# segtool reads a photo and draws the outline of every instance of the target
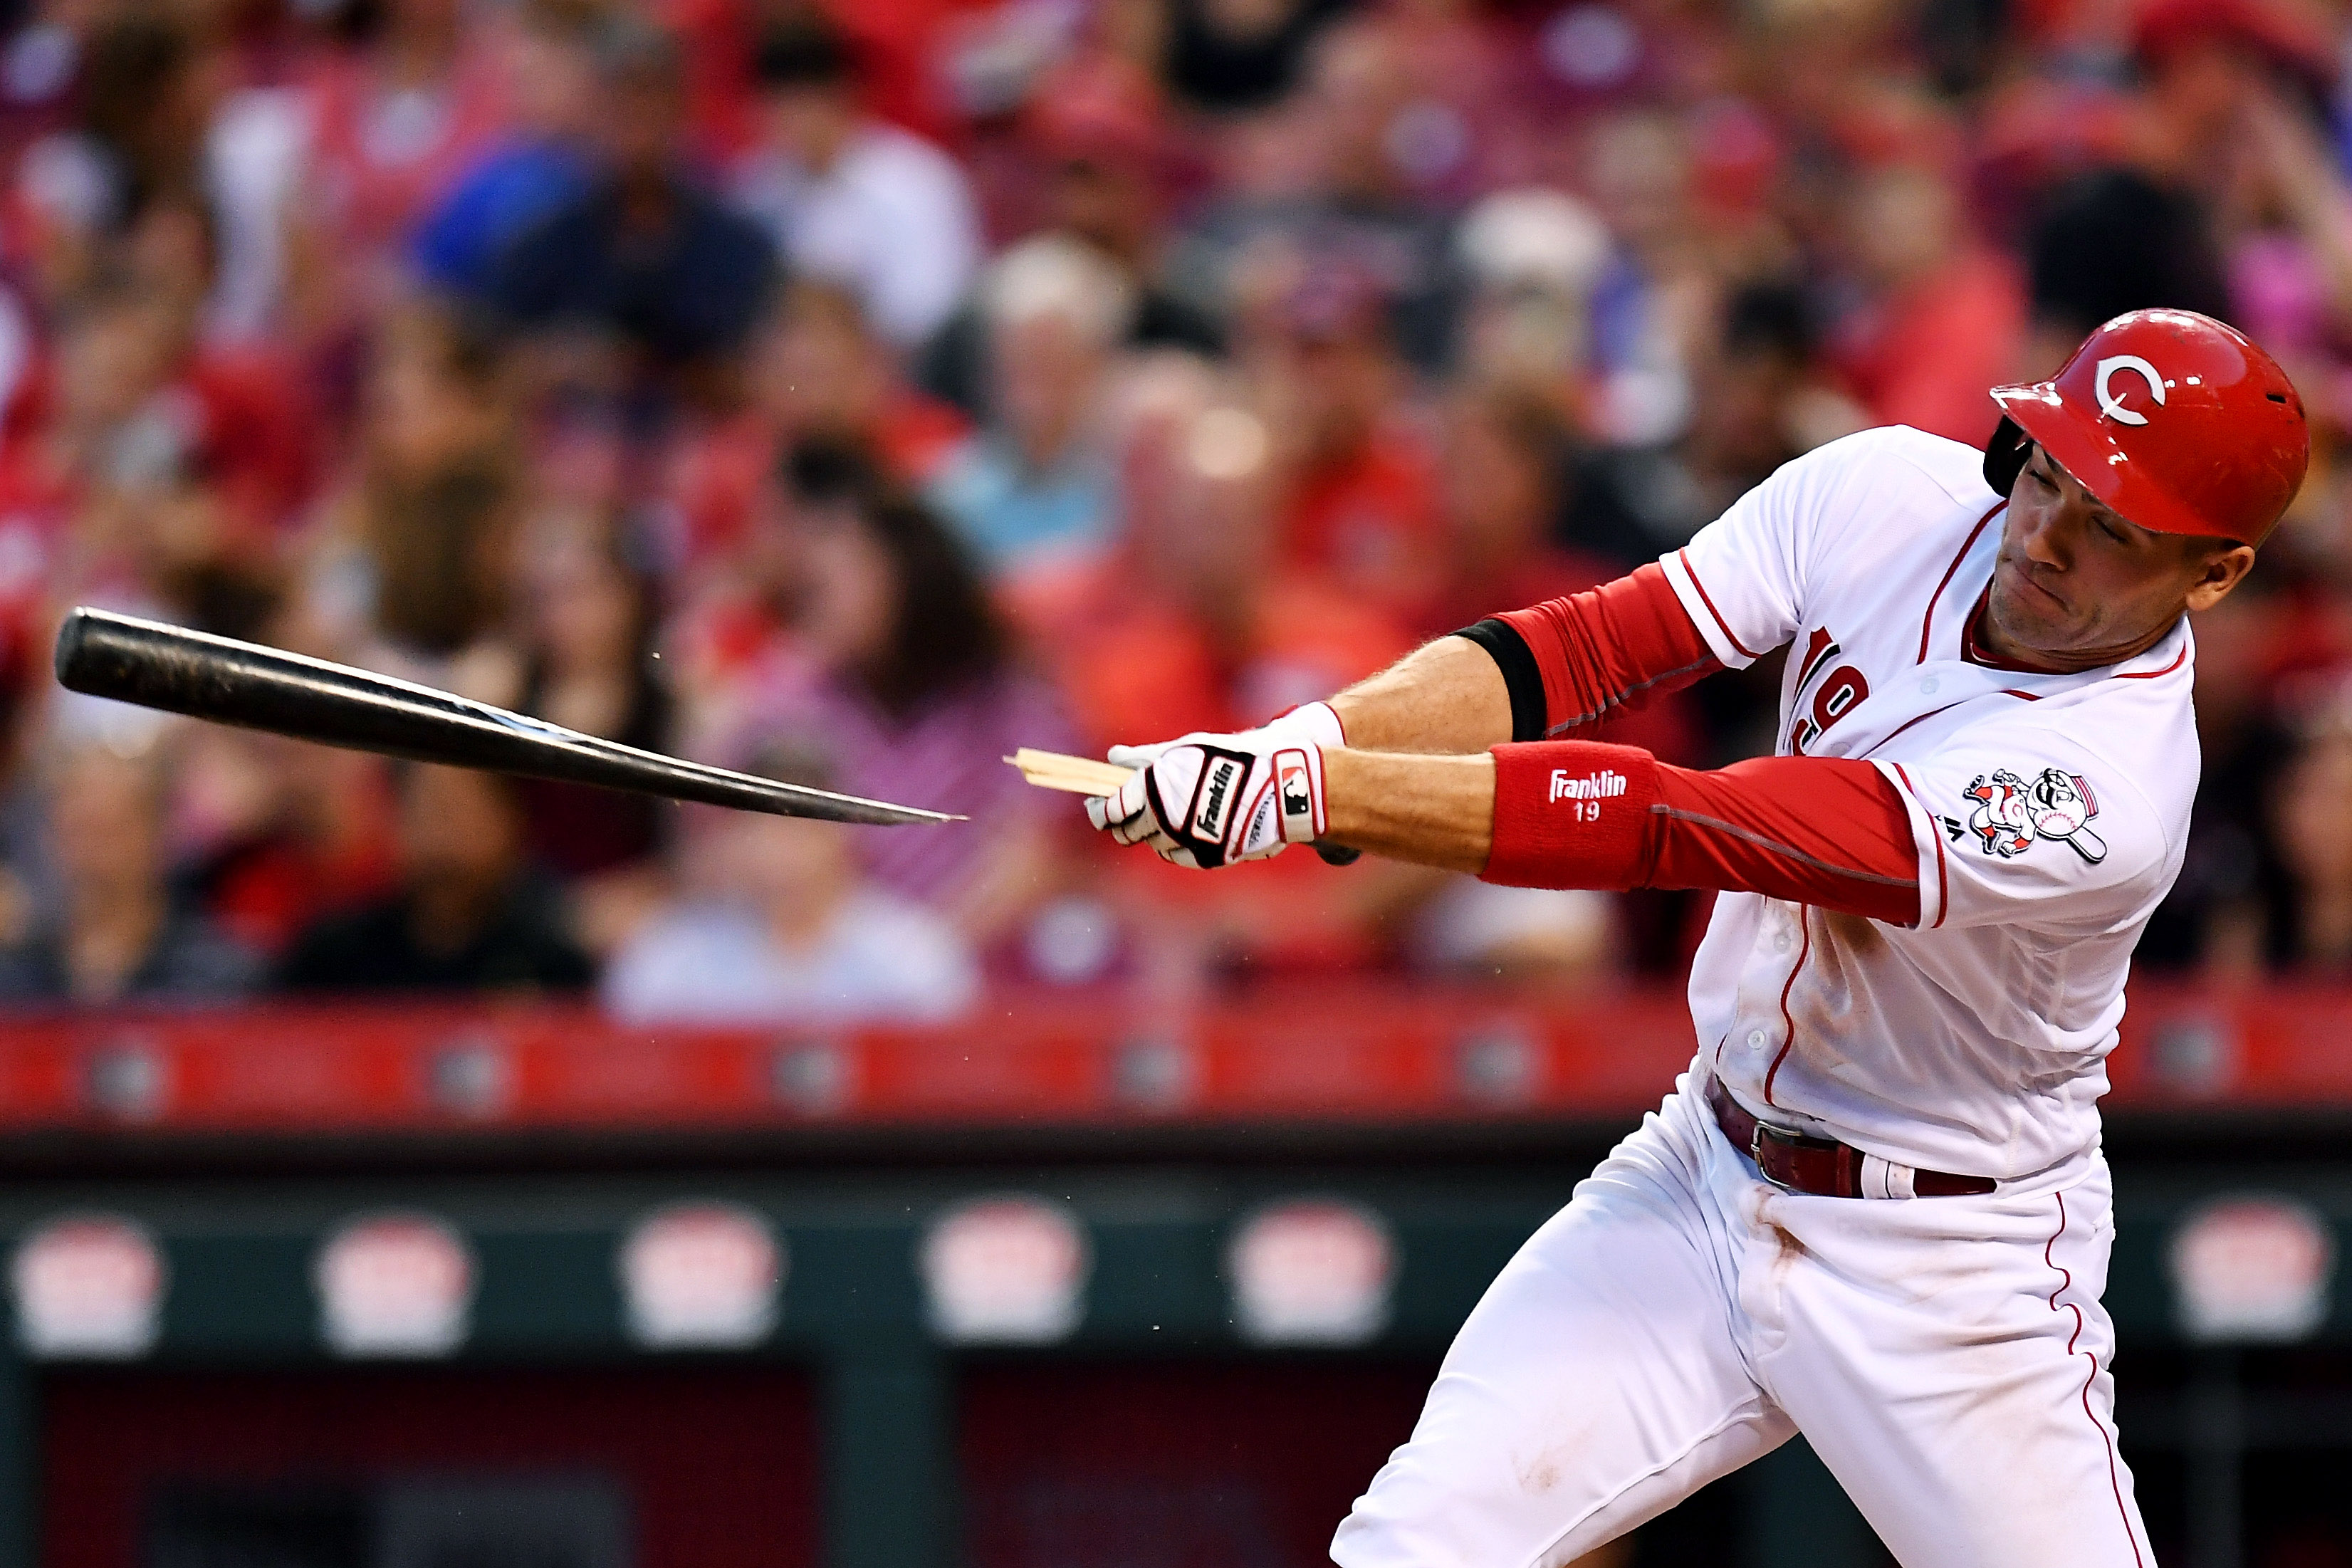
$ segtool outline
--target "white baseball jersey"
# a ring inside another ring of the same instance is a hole
[[[1743,1102],[1766,1120],[1843,1141],[1895,1164],[2062,1185],[2095,1144],[2105,1057],[2116,1041],[2130,951],[2179,871],[2200,764],[2191,703],[2193,646],[2185,618],[2151,649],[2122,665],[2068,676],[1995,668],[1963,658],[1963,638],[1991,577],[2005,502],[1987,488],[1977,450],[1904,426],[1853,435],[1787,465],[1662,564],[1713,652],[1735,668],[1785,642],[1791,645],[1782,685],[1780,751],[1872,761],[1913,806],[1922,917],[1912,930],[1741,892],[1720,894],[1688,988],[1703,1055]]]
[[[1785,468],[1664,563],[1669,580],[1717,657],[1731,666],[1792,641],[1781,702],[1780,750],[1872,761],[1912,806],[1921,916],[1912,930],[1746,893],[1721,893],[1689,986],[1701,1049],[1690,1073],[1501,1273],[1454,1341],[1417,1426],[1339,1530],[1331,1553],[1341,1568],[1561,1568],[1801,1430],[1905,1568],[2153,1568],[2112,1416],[2112,1326],[2100,1303],[2112,1236],[2112,1197],[2095,1118],[2133,942],[2178,870],[2198,769],[2187,624],[2124,666],[2067,677],[2002,671],[1964,658],[1964,638],[1990,578],[2001,522],[1975,450],[1907,429],[1879,429],[1832,445]],[[1704,1098],[1710,1068],[1763,1119],[1834,1137],[1866,1151],[1862,1199],[1776,1190],[1723,1132]],[[2002,1178],[1989,1194],[1911,1198],[1907,1167]]]

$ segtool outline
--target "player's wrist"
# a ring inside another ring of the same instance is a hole
[[[1488,754],[1443,755],[1380,752],[1342,747],[1323,752],[1325,800],[1329,826],[1322,837],[1330,843],[1405,862],[1475,874],[1487,861],[1493,796],[1494,763]]]
[[[1325,836],[1328,828],[1326,761],[1322,746],[1302,740],[1277,743],[1268,754],[1269,785],[1275,816],[1272,827],[1284,844],[1309,843]]]
[[[1279,734],[1286,739],[1296,739],[1316,747],[1338,749],[1348,745],[1345,724],[1337,708],[1329,701],[1316,701],[1293,707],[1267,722],[1263,728],[1270,735]]]

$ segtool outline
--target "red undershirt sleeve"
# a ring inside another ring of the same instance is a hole
[[[1493,845],[1483,879],[1508,885],[1622,889],[1641,887],[1748,891],[1909,927],[1919,919],[1918,862],[1911,812],[1898,793],[1874,764],[1844,758],[1762,757],[1708,773],[1672,767],[1637,748],[1570,740],[1495,747],[1496,789]]]
[[[1572,732],[1624,709],[1643,707],[1649,699],[1678,689],[1721,668],[1659,565],[1653,563],[1597,588],[1495,617],[1522,639],[1540,678],[1544,721],[1542,736],[1521,732],[1516,738],[1527,741]],[[1515,713],[1530,705],[1515,700]]]

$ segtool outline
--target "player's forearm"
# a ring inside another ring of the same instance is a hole
[[[1444,637],[1424,646],[1384,671],[1353,686],[1330,700],[1342,721],[1349,748],[1376,752],[1457,754],[1477,752],[1512,739],[1512,710],[1507,686],[1491,654],[1461,637]]]
[[[1590,591],[1513,612],[1433,642],[1332,700],[1350,747],[1383,752],[1464,754],[1507,742],[1573,732],[1683,687],[1719,667],[1661,569],[1654,564]]]
[[[1397,860],[1476,875],[1487,862],[1494,818],[1495,765],[1491,754],[1441,756],[1387,753],[1349,748],[1324,752],[1324,789],[1329,825],[1325,837],[1331,841]]]

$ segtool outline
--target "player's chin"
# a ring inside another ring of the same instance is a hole
[[[2000,618],[1997,624],[2009,643],[2030,659],[2051,660],[2053,668],[2098,645],[2098,632],[2095,625],[2087,626],[2071,617],[2022,616],[2015,619]]]
[[[2069,601],[2042,583],[2014,559],[2005,556],[1998,560],[1991,585],[1991,600],[1998,610],[2004,610],[2011,616],[2061,625],[2074,618],[2074,607]]]
[[[2033,600],[1997,581],[1986,605],[1987,616],[2002,638],[2013,646],[2039,649],[2050,646],[2053,639],[2063,639],[2066,629],[2047,596]]]

